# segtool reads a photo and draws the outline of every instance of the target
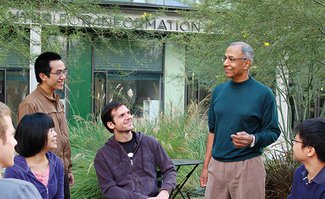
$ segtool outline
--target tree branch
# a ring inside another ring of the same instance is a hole
[[[325,7],[325,4],[320,2],[316,0],[314,0],[314,2],[320,5]]]
[[[323,29],[322,28],[321,26],[319,29],[322,34],[325,35],[325,33]]]

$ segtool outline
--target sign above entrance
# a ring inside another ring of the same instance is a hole
[[[75,15],[63,12],[39,12],[27,13],[21,10],[12,9],[9,12],[10,17],[14,18],[17,23],[24,24],[31,24],[54,25],[63,26],[80,27],[103,28],[123,28],[127,29],[150,30],[160,31],[179,32],[202,32],[199,22],[183,20],[181,17],[175,16],[161,16],[153,17],[152,14],[144,13],[125,13],[114,16],[109,14],[85,14]]]

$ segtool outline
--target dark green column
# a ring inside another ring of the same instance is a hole
[[[78,115],[85,119],[91,114],[92,110],[92,66],[91,61],[92,59],[91,46],[89,41],[80,39],[78,40],[74,39],[69,41],[69,51],[68,58],[69,56],[68,71],[69,72],[68,79],[68,98],[67,105],[68,119],[71,123],[74,115]]]

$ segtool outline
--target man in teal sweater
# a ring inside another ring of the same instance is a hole
[[[209,199],[260,199],[265,198],[265,180],[266,174],[261,156],[263,148],[276,141],[280,134],[278,123],[277,111],[275,99],[271,89],[253,79],[249,74],[249,70],[253,61],[254,53],[252,48],[247,44],[243,42],[234,42],[227,49],[223,60],[225,74],[230,80],[216,87],[213,92],[208,117],[209,133],[206,148],[206,153],[200,179],[201,186],[206,186],[206,193],[205,197]]]

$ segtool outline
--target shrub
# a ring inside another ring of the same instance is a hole
[[[72,153],[73,172],[75,179],[75,185],[71,189],[71,194],[72,198],[85,199],[90,199],[103,198],[97,181],[97,178],[93,163],[97,150],[104,144],[111,134],[107,131],[103,125],[91,121],[85,120],[79,117],[75,117],[73,122],[70,126],[70,138]]]
[[[293,179],[293,174],[296,168],[298,167],[299,163],[293,159],[292,150],[282,149],[284,150],[274,150],[266,152],[265,161],[264,163],[267,176],[266,177],[266,199],[286,199],[290,192]]]
[[[147,134],[154,136],[161,144],[172,159],[194,159],[203,160],[205,153],[205,147],[208,133],[207,124],[207,118],[206,113],[201,111],[202,110],[200,106],[195,104],[191,104],[185,113],[176,113],[160,115],[158,123],[154,123],[142,122],[137,125],[139,130]],[[195,187],[199,186],[199,177],[201,173],[201,166],[199,166],[192,175],[188,182],[186,184],[187,187]],[[192,168],[189,166],[180,168],[177,179],[178,181],[184,178],[184,177]]]

